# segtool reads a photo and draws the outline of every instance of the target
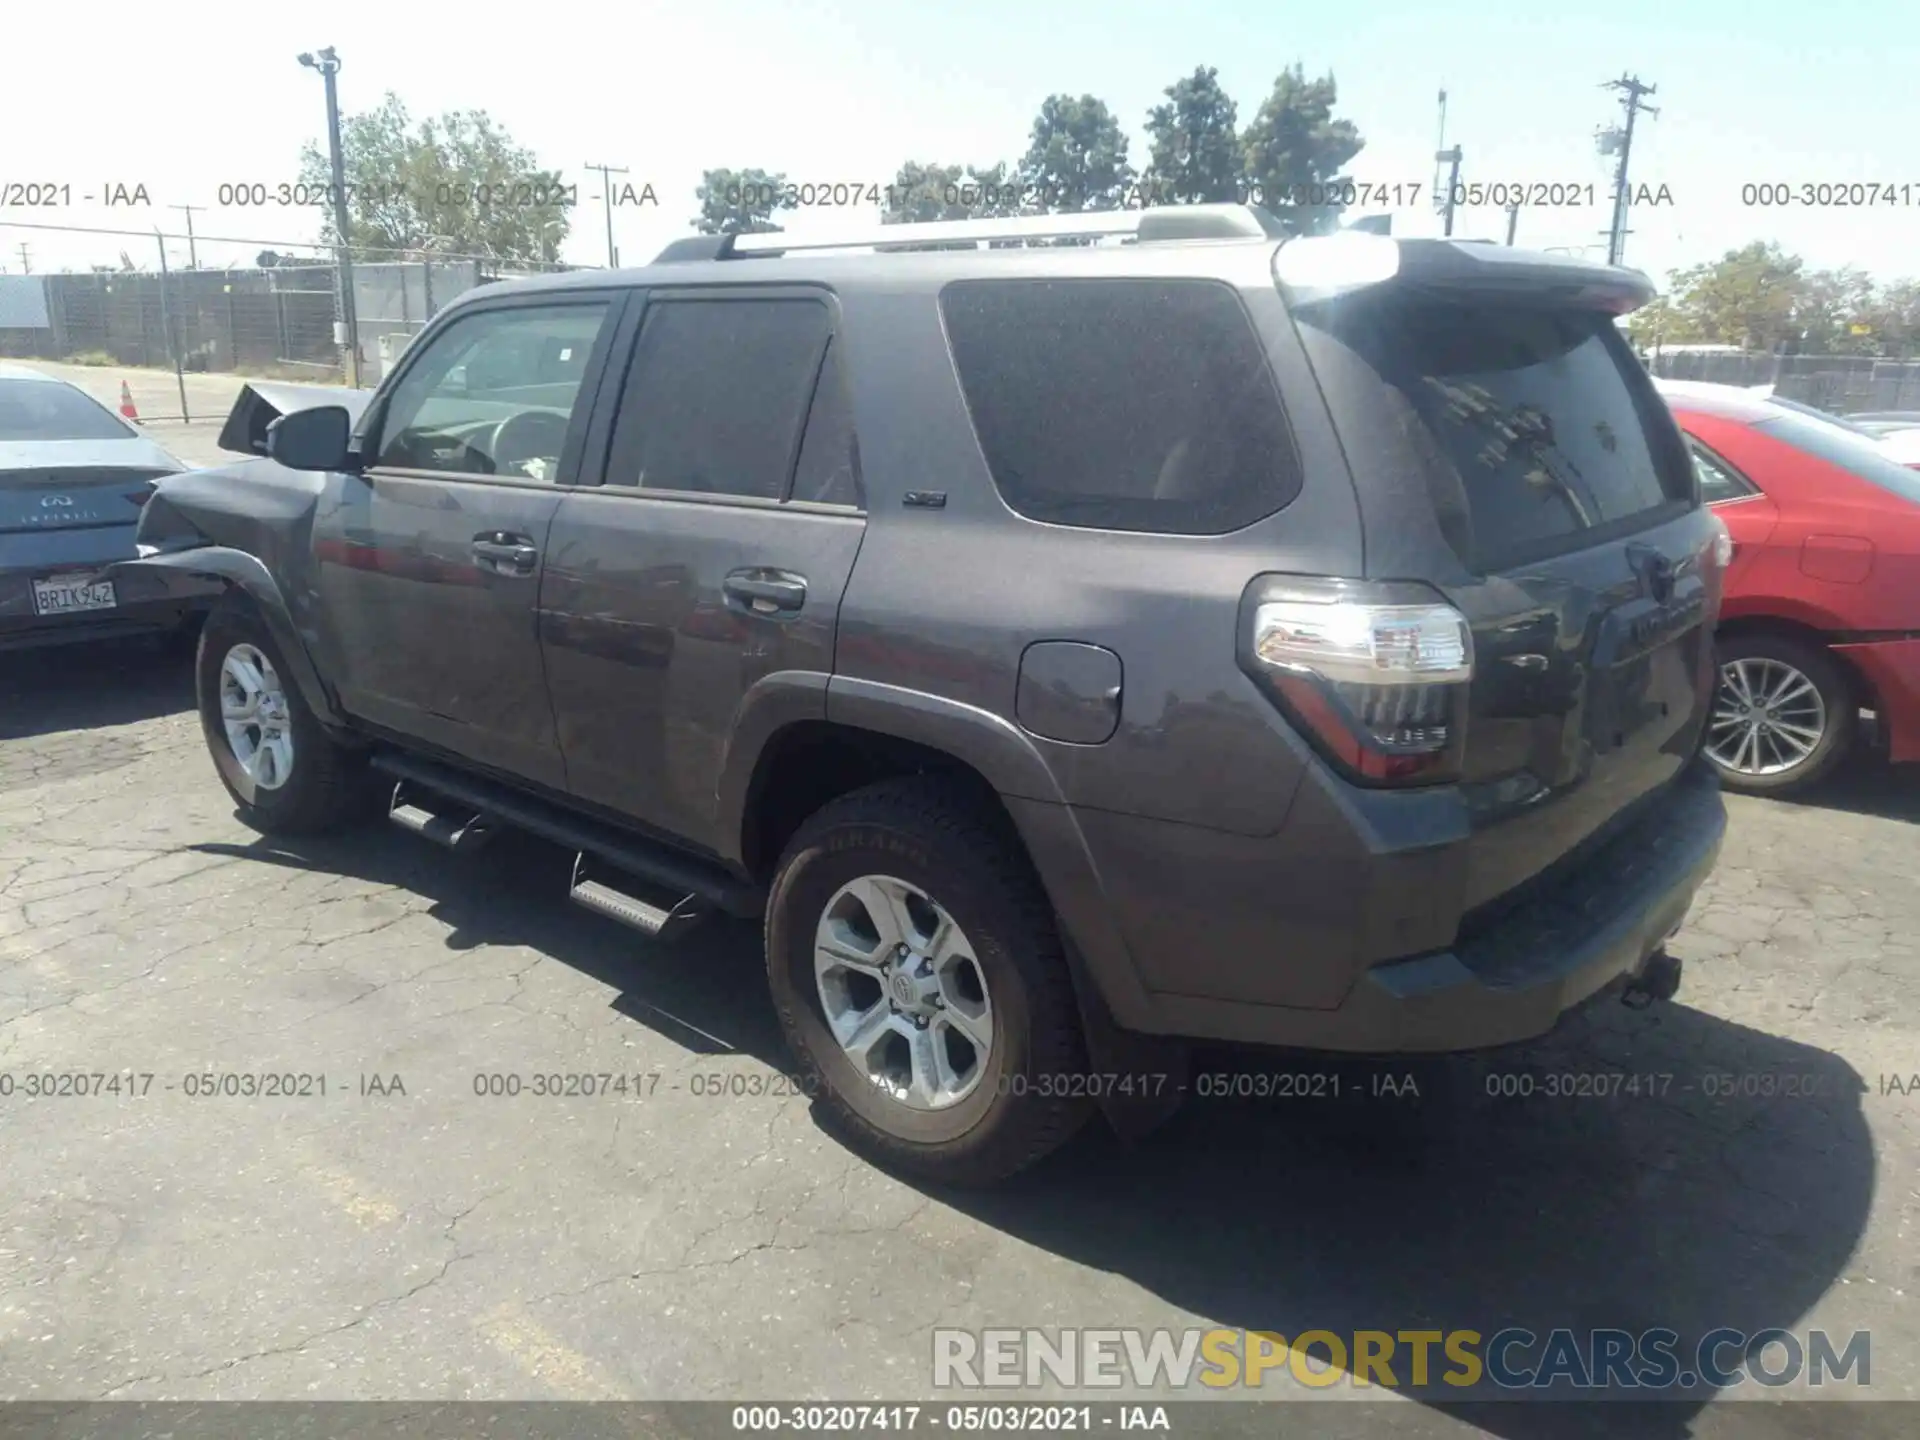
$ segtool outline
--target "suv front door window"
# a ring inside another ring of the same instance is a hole
[[[380,467],[553,481],[557,478],[570,421],[589,356],[605,314],[605,305],[558,304],[483,311],[460,319],[435,338],[429,349],[401,380],[387,408],[375,461]]]

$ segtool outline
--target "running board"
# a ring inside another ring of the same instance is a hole
[[[678,913],[674,928],[682,928],[696,907],[751,920],[764,914],[765,888],[739,877],[715,861],[674,850],[631,831],[619,829],[534,794],[417,755],[381,749],[371,756],[372,768],[405,784],[405,795],[396,787],[394,823],[436,839],[428,827],[445,816],[441,832],[453,836],[476,824],[480,828],[460,848],[477,843],[480,832],[516,828],[586,855],[599,872],[590,878],[576,864],[576,885],[582,880],[617,897],[646,896],[636,903],[662,915],[661,929]],[[623,914],[582,897],[579,903],[624,920]],[[402,809],[420,811],[426,818],[396,813]]]
[[[444,812],[431,809],[421,802],[430,797],[409,793],[407,780],[396,782],[390,802],[389,817],[394,824],[452,851],[466,853],[476,850],[492,838],[497,831],[484,814],[459,806]],[[444,803],[433,797],[434,803]]]
[[[617,888],[602,880],[591,878],[587,872],[588,854],[581,852],[576,855],[569,894],[572,900],[587,909],[630,926],[662,944],[670,944],[681,938],[714,911],[713,906],[699,895],[688,894],[663,906]]]

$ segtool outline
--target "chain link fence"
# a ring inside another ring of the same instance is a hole
[[[1647,358],[1652,373],[1663,378],[1704,381],[1741,386],[1771,385],[1780,396],[1839,414],[1879,411],[1920,410],[1920,360],[1854,356],[1784,355],[1758,353],[1706,354],[1655,350]]]
[[[353,251],[349,259],[353,295],[347,304],[334,249],[308,242],[0,223],[0,230],[60,231],[94,237],[116,263],[94,263],[86,270],[0,277],[0,358],[148,368],[316,383],[354,383],[371,388],[433,316],[455,297],[479,285],[566,266],[525,266],[472,255]],[[180,414],[153,418],[192,420],[187,385],[180,384]],[[235,247],[244,247],[252,264],[233,263]],[[227,263],[203,264],[203,251]]]

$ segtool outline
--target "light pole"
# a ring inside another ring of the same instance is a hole
[[[182,204],[169,207],[182,210],[186,217],[187,237],[189,244],[189,268],[197,271],[197,251],[193,228],[192,215],[194,211],[206,208]]]
[[[327,115],[333,214],[337,237],[337,269],[343,340],[349,353],[351,381],[356,389],[362,384],[353,278],[349,246],[348,213],[336,80],[341,64],[334,47],[327,47],[316,53],[304,52],[297,57],[301,65],[318,71],[323,78]]]
[[[629,174],[627,168],[588,163],[583,168],[600,172],[603,179],[603,197],[605,204],[606,236],[607,240],[607,265],[609,269],[617,268],[617,251],[614,244],[612,221],[613,198],[610,178],[611,174]]]
[[[1463,154],[1462,147],[1457,143],[1448,149],[1436,152],[1435,162],[1448,165],[1448,176],[1446,197],[1444,209],[1444,235],[1450,237],[1453,233],[1455,206],[1459,184],[1459,175]]]

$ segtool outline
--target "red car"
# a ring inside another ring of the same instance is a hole
[[[1803,408],[1784,406],[1735,387],[1691,382],[1656,381],[1688,441],[1704,499],[1725,524],[1734,543],[1718,640],[1721,686],[1709,727],[1706,750],[1730,790],[1780,795],[1813,784],[1839,763],[1857,738],[1861,710],[1873,711],[1892,762],[1920,761],[1920,472],[1889,459],[1872,440]]]

